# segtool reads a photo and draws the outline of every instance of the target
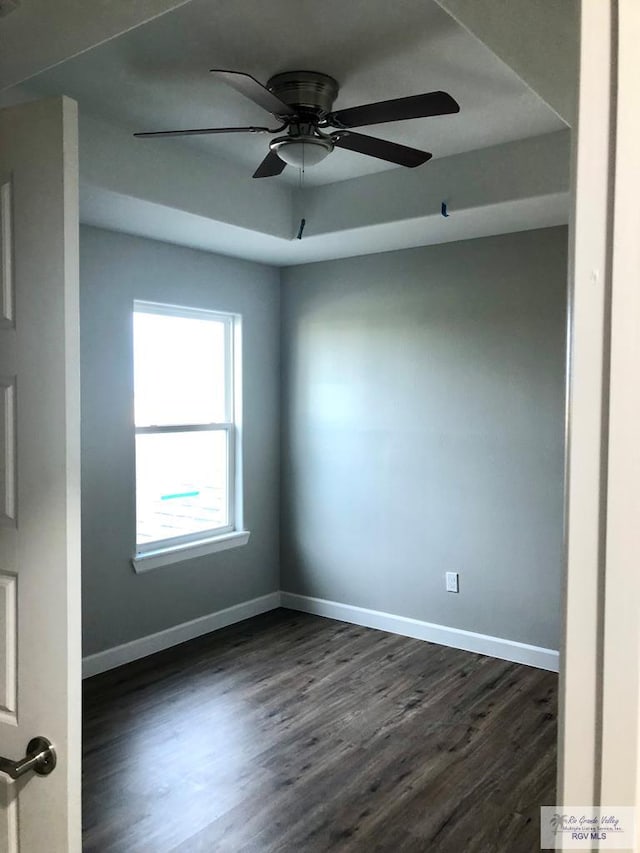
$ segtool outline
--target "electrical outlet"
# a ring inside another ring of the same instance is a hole
[[[459,572],[446,572],[446,591],[454,593],[459,593]]]

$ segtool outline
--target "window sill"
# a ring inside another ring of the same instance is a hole
[[[139,574],[160,567],[185,561],[193,558],[205,556],[221,551],[245,545],[249,541],[250,531],[233,531],[213,538],[183,545],[146,552],[136,555],[131,561],[134,571]]]

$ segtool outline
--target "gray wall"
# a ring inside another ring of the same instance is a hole
[[[291,268],[283,271],[283,387],[282,589],[552,648],[559,648],[563,517],[563,446],[567,230],[556,228]],[[460,595],[445,592],[444,571],[460,571]]]
[[[84,654],[90,654],[279,589],[279,438],[279,274],[277,269],[96,229],[81,228],[82,491],[83,608]],[[134,446],[132,423],[132,300],[145,299],[241,313],[243,320],[245,522],[252,535],[247,546],[136,575],[129,564],[135,547]]]
[[[567,229],[559,228],[303,266],[281,271],[267,267],[83,226],[81,233],[83,573],[84,654],[91,654],[280,588],[552,648],[559,647],[562,550],[562,489]],[[131,313],[134,297],[240,312],[244,321],[245,515],[252,536],[248,546],[136,575],[129,562],[135,546]],[[444,571],[461,572],[461,594],[444,592]],[[280,368],[278,338],[282,294],[282,434],[279,419]],[[282,439],[282,483],[279,476],[279,435]]]

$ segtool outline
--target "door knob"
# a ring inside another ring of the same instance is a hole
[[[49,775],[54,769],[56,765],[56,755],[54,747],[48,739],[43,737],[35,737],[28,744],[25,758],[15,761],[0,756],[0,772],[6,773],[14,780],[31,771],[42,776]]]

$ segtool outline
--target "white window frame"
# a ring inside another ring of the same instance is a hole
[[[167,434],[182,432],[224,431],[227,435],[228,460],[227,471],[227,512],[228,522],[225,526],[143,543],[137,543],[137,517],[136,522],[136,547],[133,568],[138,572],[245,544],[250,532],[243,530],[241,443],[241,316],[237,314],[140,300],[134,300],[132,312],[222,322],[224,326],[225,374],[225,421],[202,424],[181,424],[134,426],[134,435]]]

